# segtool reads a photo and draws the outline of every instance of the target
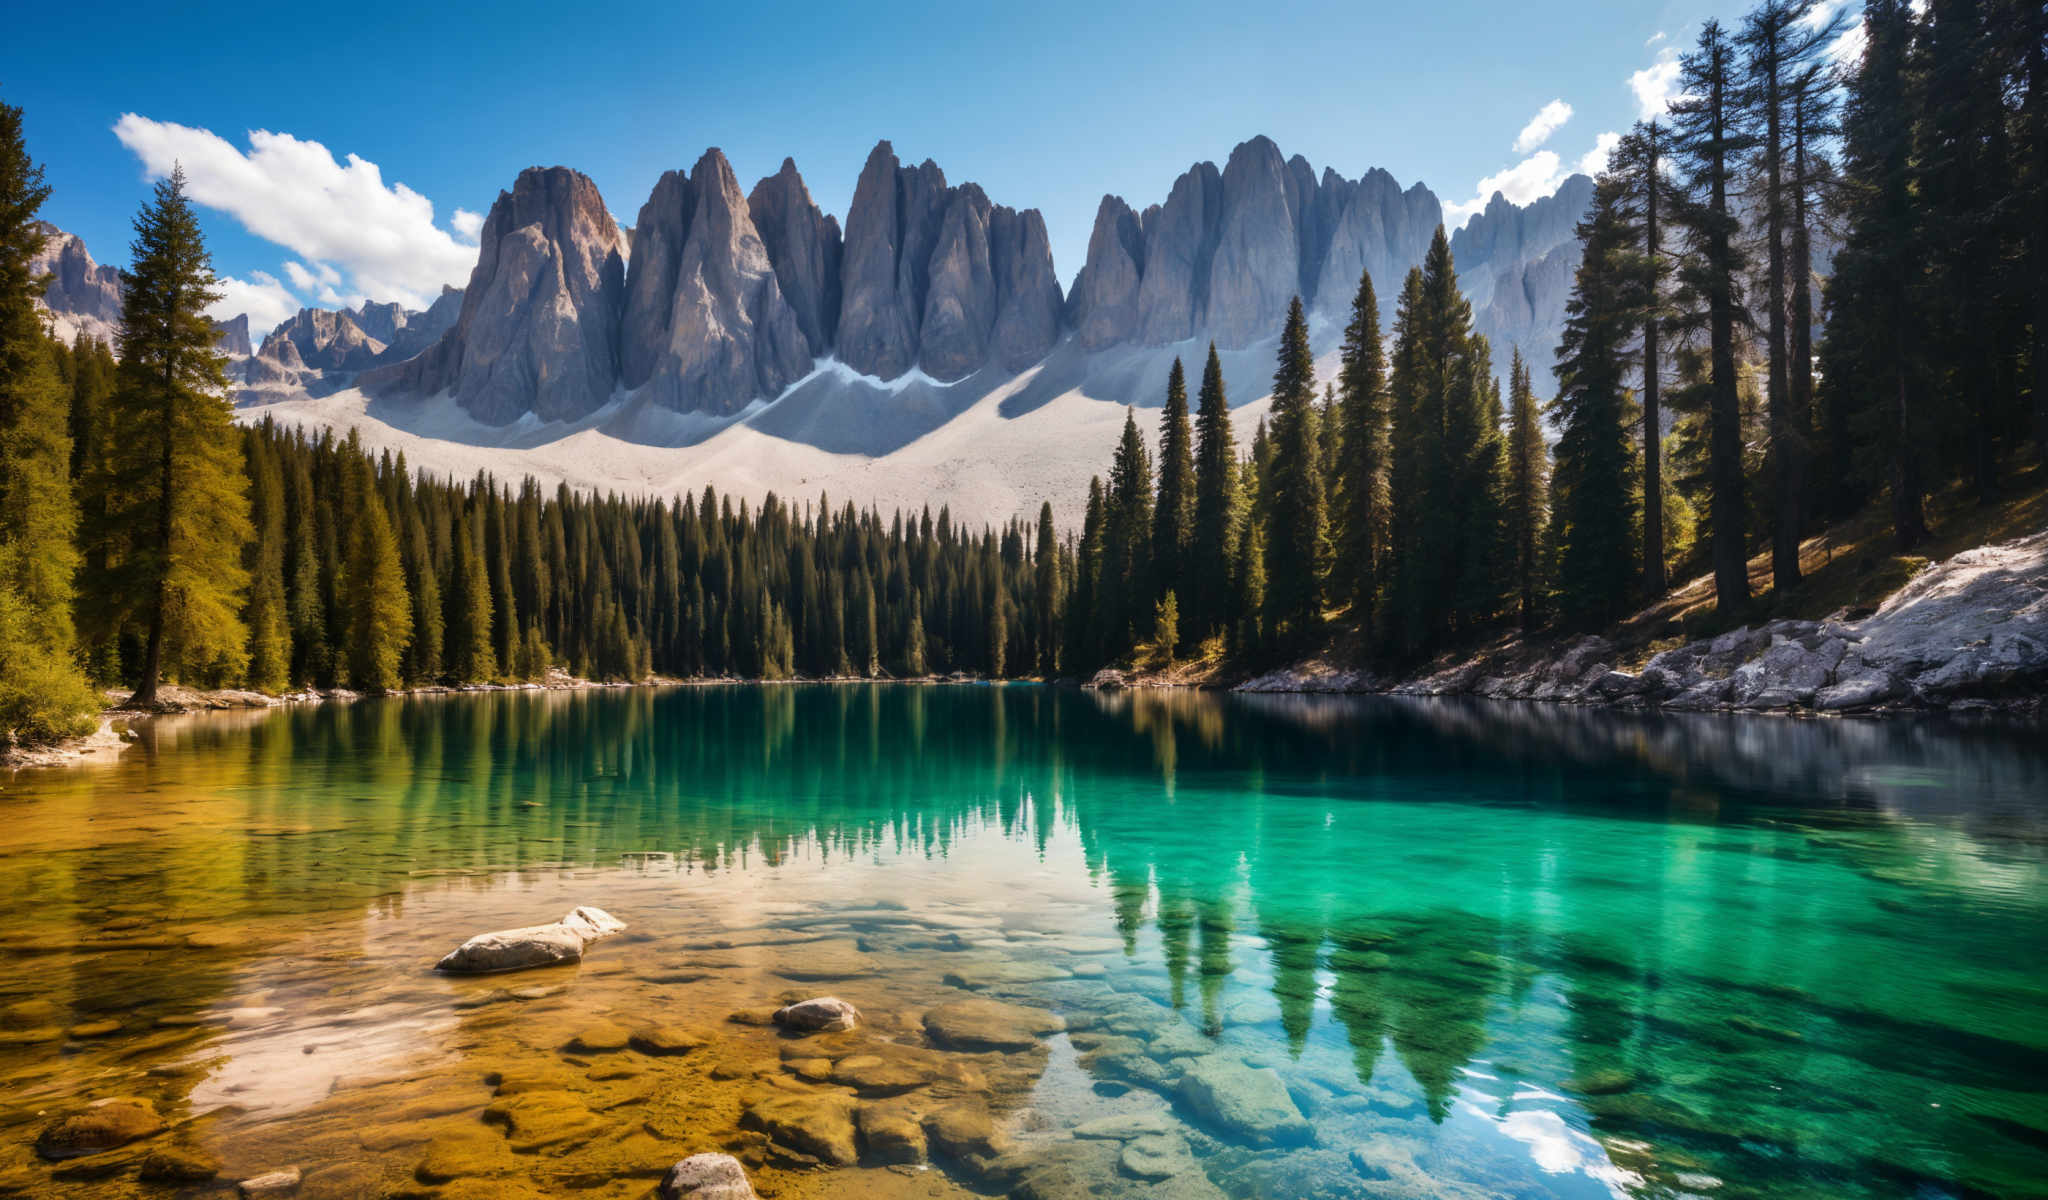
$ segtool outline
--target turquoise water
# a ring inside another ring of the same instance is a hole
[[[376,701],[159,725],[117,766],[19,774],[0,788],[0,880],[23,914],[0,935],[0,1182],[31,1194],[140,1193],[132,1156],[67,1178],[26,1150],[51,1113],[113,1095],[145,1094],[231,1175],[292,1160],[339,1195],[417,1193],[418,1142],[363,1129],[421,1119],[400,1100],[334,1102],[361,1071],[448,1097],[424,1131],[490,1128],[482,1080],[508,1062],[587,1065],[559,1048],[579,1022],[693,1024],[714,1042],[693,1058],[635,1064],[646,1094],[614,1104],[626,1074],[593,1070],[576,1086],[606,1132],[478,1169],[541,1188],[637,1196],[680,1151],[742,1144],[751,1088],[801,1088],[788,1050],[723,1017],[792,991],[836,991],[872,1012],[875,1038],[919,1043],[917,1012],[972,991],[1061,1013],[1069,1028],[1035,1051],[988,1062],[989,1106],[1014,1139],[1004,1167],[946,1161],[918,1186],[1053,1193],[1044,1162],[1098,1194],[1259,1196],[2026,1196],[2048,1194],[2048,754],[2039,730],[1648,715],[1452,702],[1087,693],[1029,686],[818,686],[686,688]],[[516,977],[558,990],[527,1005],[466,1006],[478,993],[424,970],[469,932],[551,918],[572,903],[599,903],[633,927],[574,969]],[[1311,1131],[1307,1145],[1267,1146],[1188,1101],[1181,1076],[1208,1054],[1276,1072]],[[902,1195],[903,1172],[820,1166],[755,1139],[748,1164],[787,1195]],[[1189,1153],[1155,1180],[1070,1132],[1086,1120],[1155,1114]],[[370,1167],[319,1174],[349,1155]]]

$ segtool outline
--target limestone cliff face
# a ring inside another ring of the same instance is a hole
[[[608,402],[619,380],[619,331],[625,287],[624,241],[595,186],[587,177],[563,167],[522,170],[511,192],[501,192],[482,226],[479,256],[453,329],[419,356],[364,380],[365,387],[395,386],[425,397],[446,391],[478,420],[506,424],[529,412],[546,420],[578,419]]]
[[[892,380],[915,366],[942,380],[958,379],[993,363],[1014,370],[1042,358],[1058,338],[1061,300],[1042,218],[1035,210],[1021,212],[993,204],[978,185],[949,186],[942,171],[930,161],[904,168],[886,140],[875,147],[863,168],[849,212],[841,268],[842,289],[835,352],[841,361],[861,373]]]
[[[793,160],[785,158],[778,173],[757,182],[747,201],[749,214],[768,254],[784,298],[791,307],[813,357],[829,353],[839,320],[842,237],[837,219],[824,214],[814,202]]]
[[[42,249],[29,260],[30,278],[49,276],[49,282],[39,304],[53,315],[53,335],[70,345],[81,334],[111,343],[118,339],[123,308],[119,268],[97,264],[81,239],[46,223],[38,223],[45,236]]]
[[[1371,270],[1387,320],[1404,272],[1420,260],[1443,215],[1437,199],[1419,184],[1404,192],[1384,170],[1351,181],[1326,168],[1319,178],[1305,158],[1284,158],[1275,143],[1260,136],[1236,147],[1222,168],[1198,162],[1176,180],[1164,203],[1137,213],[1119,197],[1105,197],[1070,301],[1067,321],[1087,349],[1123,343],[1156,346],[1192,339],[1213,339],[1224,349],[1242,348],[1276,335],[1290,300],[1298,294],[1311,309],[1341,319],[1347,314],[1362,271]]]
[[[656,405],[679,411],[735,412],[758,397],[772,397],[811,369],[812,349],[796,311],[785,298],[773,263],[727,160],[716,148],[706,152],[690,172],[670,171],[658,183],[636,222],[636,246],[627,283],[621,338],[621,384]]]

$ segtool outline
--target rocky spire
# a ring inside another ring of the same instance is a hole
[[[773,266],[784,297],[794,312],[813,357],[826,356],[831,350],[839,319],[842,234],[836,218],[823,214],[814,202],[792,159],[786,157],[778,173],[760,180],[748,197],[748,210]]]
[[[902,167],[889,142],[878,143],[863,169],[848,216],[836,352],[841,361],[864,374],[893,379],[915,366],[942,380],[958,379],[996,361],[1013,371],[1041,359],[1057,339],[1060,295],[1042,219],[1035,211],[1017,211],[992,204],[978,185],[948,186],[943,172],[929,160],[915,167]]]
[[[811,369],[811,344],[780,287],[776,271],[728,161],[716,148],[707,150],[689,174],[671,170],[660,179],[638,218],[622,328],[622,384],[655,404],[681,411],[734,412],[761,395],[772,397]]]
[[[563,167],[522,170],[511,191],[499,193],[481,230],[479,256],[454,327],[420,355],[397,366],[365,373],[365,388],[395,385],[425,397],[446,391],[479,420],[503,425],[530,411],[546,421],[582,418],[609,400],[618,380],[619,315],[623,307],[625,267],[621,234],[591,179]]]

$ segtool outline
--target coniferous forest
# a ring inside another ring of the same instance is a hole
[[[1578,230],[1583,253],[1556,358],[1557,396],[1536,398],[1518,346],[1504,387],[1462,294],[1444,234],[1401,283],[1390,341],[1382,341],[1375,279],[1361,277],[1334,378],[1320,403],[1299,299],[1281,333],[1270,408],[1239,459],[1212,346],[1191,433],[1179,362],[1170,374],[1157,467],[1132,418],[1104,483],[1093,483],[1079,540],[1063,666],[1078,673],[1130,657],[1156,663],[1221,647],[1234,657],[1280,661],[1318,647],[1340,617],[1378,661],[1399,667],[1505,626],[1587,632],[1612,625],[1689,576],[1712,575],[1717,613],[1730,622],[1798,601],[1801,540],[1871,505],[1881,505],[1899,550],[1927,541],[1929,496],[1960,485],[1986,507],[1999,502],[2011,474],[2048,455],[2048,250],[2048,82],[2044,82],[2044,15],[2038,0],[1867,0],[1860,58],[1837,67],[1826,54],[1848,28],[1840,12],[1803,0],[1764,0],[1733,30],[1710,20],[1682,64],[1680,100],[1620,139]],[[1753,592],[1747,561],[1768,551],[1772,595]]]
[[[1958,484],[1989,505],[2024,461],[2048,452],[2048,113],[2039,0],[1866,0],[1860,58],[1829,60],[1845,25],[1809,0],[1764,0],[1734,29],[1709,21],[1682,63],[1682,98],[1619,142],[1578,230],[1583,250],[1561,345],[1515,348],[1508,380],[1496,379],[1443,232],[1399,285],[1391,329],[1381,330],[1378,279],[1360,278],[1333,379],[1320,384],[1299,300],[1280,332],[1270,411],[1240,447],[1213,346],[1195,381],[1175,362],[1156,448],[1128,418],[1107,477],[1092,483],[1082,529],[1060,534],[1046,505],[1035,522],[968,530],[944,511],[890,514],[770,496],[756,507],[712,493],[636,500],[492,479],[431,479],[345,439],[235,424],[211,321],[216,278],[181,174],[163,180],[135,219],[120,345],[49,338],[29,273],[48,187],[24,140],[20,109],[0,105],[0,738],[35,742],[79,731],[112,686],[146,707],[164,685],[379,689],[542,678],[556,668],[603,681],[668,676],[1079,675],[1131,657],[1223,652],[1251,662],[1310,652],[1340,620],[1382,661],[1405,664],[1502,628],[1589,630],[1611,625],[1688,576],[1711,575],[1722,615],[1758,612],[1746,561],[1767,550],[1777,598],[1798,594],[1801,541],[1831,521],[1880,505],[1901,549],[1929,538],[1928,496]],[[1559,393],[1539,398],[1523,359],[1554,353]]]

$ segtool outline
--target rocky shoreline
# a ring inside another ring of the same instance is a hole
[[[1978,547],[1927,567],[1866,616],[1840,614],[1819,620],[1780,619],[1663,649],[1633,672],[1622,666],[1626,648],[1598,634],[1547,645],[1523,643],[1437,663],[1418,676],[1395,678],[1315,660],[1264,673],[1234,685],[1233,691],[1261,693],[1371,693],[1422,696],[1459,696],[1703,712],[1858,715],[1930,712],[2039,714],[2048,691],[2048,531],[2012,541]],[[1146,686],[1142,676],[1123,685]]]

